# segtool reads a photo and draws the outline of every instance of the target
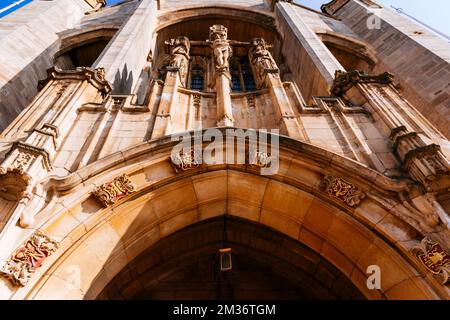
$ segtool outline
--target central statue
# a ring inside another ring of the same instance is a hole
[[[213,55],[214,59],[215,67],[217,71],[229,71],[229,59],[232,55],[232,49],[228,42],[227,37],[228,29],[222,25],[214,25],[210,27],[209,38],[209,42],[213,51]]]

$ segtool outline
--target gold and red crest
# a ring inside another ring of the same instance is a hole
[[[357,207],[366,196],[367,195],[356,187],[356,186],[340,177],[335,177],[328,175],[326,175],[323,180],[320,187],[321,190],[338,199],[350,206],[353,207]]]
[[[413,247],[413,252],[421,262],[427,269],[438,277],[442,284],[447,284],[450,280],[450,257],[440,244],[431,240],[431,239],[427,237],[422,240],[420,245],[414,248]]]
[[[33,273],[40,268],[45,259],[47,259],[52,253],[56,251],[59,246],[58,242],[52,239],[43,233],[38,231],[30,238],[18,249],[13,254],[0,271],[5,277],[10,279],[13,283],[24,286],[28,281]]]
[[[95,189],[92,193],[105,207],[111,205],[115,203],[126,196],[136,191],[135,187],[127,175],[124,174],[114,179],[113,181],[105,183]]]

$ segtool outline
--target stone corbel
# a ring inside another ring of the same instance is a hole
[[[450,162],[443,153],[440,146],[435,144],[426,144],[420,135],[415,132],[409,132],[405,126],[400,126],[392,130],[390,138],[395,152],[402,163],[403,170],[409,174],[413,179],[421,184],[425,188],[426,192],[435,191],[448,188],[450,185]]]
[[[44,149],[35,147],[22,142],[15,142],[0,167],[0,187],[3,191],[0,196],[6,200],[11,201],[17,201],[22,199],[25,195],[27,189],[32,185],[32,177],[35,176],[36,172],[42,170],[46,172],[50,171],[52,169],[48,153]]]
[[[352,71],[348,72],[337,70],[335,74],[335,79],[331,91],[335,96],[341,96],[351,89],[353,87],[359,83],[364,84],[372,83],[383,84],[387,85],[392,83],[394,76],[390,73],[386,72],[379,75],[368,75],[361,71]]]
[[[51,80],[86,80],[101,92],[104,97],[113,89],[105,77],[105,72],[104,68],[98,68],[94,69],[89,67],[78,67],[74,70],[62,70],[55,66],[47,70],[47,78],[40,81],[40,86],[43,87]]]
[[[52,170],[49,155],[45,149],[32,146],[23,142],[15,142],[0,167],[0,197],[9,201],[17,201],[18,203],[14,211],[13,216],[19,216],[19,225],[24,228],[30,226],[33,222],[36,211],[28,206],[33,199],[33,195],[31,191],[35,183],[43,174]]]

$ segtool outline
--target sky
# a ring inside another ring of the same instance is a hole
[[[410,15],[449,36],[450,36],[450,21],[448,5],[450,0],[426,0],[428,1],[420,0],[376,0],[380,3],[388,7],[392,5],[397,8],[401,8]],[[298,3],[319,10],[321,4],[328,2],[328,0],[294,0]],[[0,10],[5,7],[13,3],[21,0],[0,0]],[[123,0],[107,0],[108,4],[111,5]],[[26,5],[33,0],[23,0],[25,1],[19,5],[21,6]],[[0,18],[14,10],[13,9],[0,14]]]

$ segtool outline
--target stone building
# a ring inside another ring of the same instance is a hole
[[[370,0],[335,0],[323,5],[321,13],[289,1],[261,0],[196,1],[160,0],[130,0],[108,7],[104,0],[36,0],[0,20],[0,292],[0,299],[303,299],[450,299],[450,140],[450,44],[394,12]],[[234,143],[214,147],[214,157],[226,155],[227,161],[205,162],[199,160],[221,136]],[[173,152],[179,143],[174,136],[199,144]],[[270,174],[261,174],[276,161],[277,169]],[[245,154],[243,163],[227,160]]]

